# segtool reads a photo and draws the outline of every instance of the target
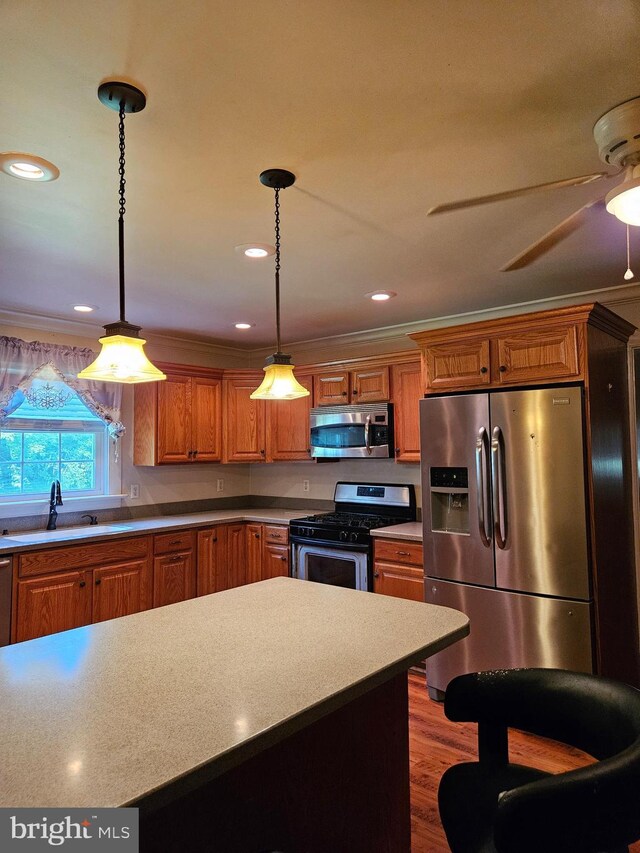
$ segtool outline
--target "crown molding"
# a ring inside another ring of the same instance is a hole
[[[374,346],[382,347],[388,352],[415,348],[408,336],[413,333],[478,321],[495,319],[535,310],[548,309],[586,302],[597,301],[614,310],[616,306],[640,304],[640,283],[625,284],[511,304],[485,309],[419,320],[407,323],[287,343],[285,349],[295,352],[295,359],[300,363],[306,353],[314,352],[314,359],[323,361],[347,357],[350,352]],[[261,366],[265,357],[272,353],[273,346],[249,349],[226,345],[180,335],[146,332],[145,337],[150,346],[169,347],[175,351],[198,352],[212,356],[235,359],[248,368]],[[11,310],[0,310],[0,323],[32,329],[76,336],[94,340],[102,334],[102,327],[98,324]],[[631,338],[632,343],[640,342],[640,331]]]

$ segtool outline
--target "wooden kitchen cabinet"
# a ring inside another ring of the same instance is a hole
[[[265,541],[264,546],[262,560],[262,570],[261,579],[263,580],[276,577],[289,575],[289,546],[277,545]]]
[[[536,385],[559,381],[584,379],[586,372],[586,327],[589,322],[608,330],[608,320],[602,308],[593,305],[574,306],[412,334],[421,349],[422,356],[424,391],[430,393],[502,387],[509,385]]]
[[[82,544],[22,553],[18,557],[14,578],[11,642],[17,642],[140,611],[151,606],[151,587],[150,536],[142,536],[135,539],[115,539],[107,542]]]
[[[392,398],[394,406],[394,427],[395,457],[397,462],[420,462],[420,434],[419,405],[423,395],[421,365],[419,361],[391,365],[391,382]]]
[[[220,525],[197,531],[197,596],[205,595],[223,590],[228,588],[227,551],[227,525]]]
[[[266,421],[265,400],[251,400],[250,395],[258,386],[262,377],[254,372],[244,372],[242,376],[224,379],[223,386],[224,429],[224,462],[264,462],[266,458]]]
[[[247,572],[246,582],[251,583],[262,579],[263,539],[263,525],[258,523],[248,523],[246,526],[246,550]]]
[[[247,548],[245,523],[229,524],[227,530],[227,588],[231,588],[243,585],[247,582]]]
[[[266,458],[267,462],[286,461],[310,461],[309,439],[310,435],[310,415],[313,392],[313,375],[296,373],[297,382],[311,392],[309,396],[292,400],[274,401],[266,401]]]
[[[90,624],[92,620],[92,601],[91,572],[83,571],[71,571],[25,580],[19,580],[14,588],[14,642],[19,642]]]
[[[160,365],[168,377],[165,381],[154,383],[142,383],[136,386],[134,392],[134,465],[152,465],[219,462],[222,458],[222,371],[185,365]]]
[[[92,581],[93,587],[93,605],[92,622],[99,622],[143,611],[151,607],[152,599],[151,567],[148,560],[139,560],[117,565],[112,565],[94,569]]]
[[[167,605],[195,597],[196,591],[195,531],[182,531],[178,533],[163,534],[154,536],[153,604],[154,607]]]
[[[361,367],[351,370],[339,368],[325,372],[317,373],[314,378],[315,398],[315,406],[355,403],[381,402],[389,400],[389,369],[387,365],[378,365],[369,367]]]
[[[381,594],[418,601],[424,601],[424,577],[422,544],[400,540],[375,538],[374,543],[374,592]]]

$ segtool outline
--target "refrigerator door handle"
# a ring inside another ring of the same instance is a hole
[[[487,532],[487,528],[485,516],[485,507],[487,504],[487,495],[488,475],[485,479],[485,466],[488,466],[488,434],[485,428],[481,427],[478,432],[475,451],[476,471],[478,522],[480,537],[483,545],[489,549],[491,546],[491,539]]]
[[[496,426],[493,430],[491,445],[492,496],[492,501],[494,525],[494,534],[497,547],[503,551],[506,547],[508,532],[506,496],[506,483],[504,449],[504,441],[500,427]],[[504,532],[501,527],[501,517],[500,513],[501,507],[504,524]]]

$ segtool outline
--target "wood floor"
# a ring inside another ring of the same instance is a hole
[[[412,830],[412,853],[447,853],[449,849],[439,820],[437,802],[437,789],[440,777],[448,766],[462,761],[477,760],[477,727],[473,724],[455,724],[445,718],[442,704],[429,700],[425,687],[424,677],[411,673],[409,677],[409,714]],[[509,740],[511,760],[555,773],[582,766],[591,760],[580,751],[518,732],[511,732]],[[629,847],[633,853],[640,853],[640,842]]]

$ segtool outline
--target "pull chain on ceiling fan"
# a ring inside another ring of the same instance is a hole
[[[427,215],[434,215],[561,188],[592,183],[596,181],[615,177],[625,170],[625,179],[605,196],[587,203],[562,221],[550,231],[503,266],[501,271],[512,271],[529,265],[580,227],[595,213],[600,213],[603,208],[628,225],[640,225],[640,97],[636,97],[617,106],[605,113],[594,125],[593,134],[602,162],[615,168],[615,173],[599,172],[439,205],[431,208]]]

